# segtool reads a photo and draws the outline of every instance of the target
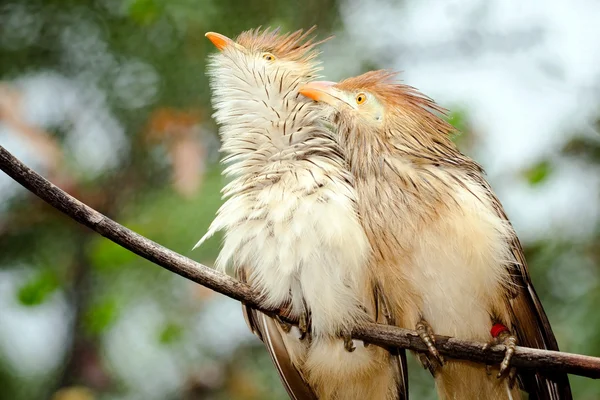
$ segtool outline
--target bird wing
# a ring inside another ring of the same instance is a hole
[[[292,363],[289,353],[282,336],[282,332],[277,321],[273,318],[242,303],[242,311],[245,319],[250,330],[259,337],[266,347],[273,362],[277,369],[282,382],[288,394],[292,400],[317,400],[317,397],[300,373]],[[237,279],[245,282],[245,275],[242,268]]]
[[[408,368],[407,363],[406,350],[402,348],[394,348],[389,349],[394,366],[396,370],[397,390],[397,400],[408,400],[409,396],[408,383]],[[394,317],[388,302],[379,285],[375,284],[374,288],[375,320],[379,323],[383,323],[389,325],[396,325]]]
[[[521,243],[514,233],[510,245],[514,260],[511,269],[510,274],[514,281],[515,286],[507,291],[507,304],[512,315],[513,333],[517,335],[519,345],[535,348],[560,351],[547,316],[531,281]],[[526,371],[519,371],[518,377],[523,390],[529,393],[530,399],[549,400],[572,400],[571,390],[567,374],[545,371]],[[481,175],[476,174],[478,180],[486,189],[490,195],[498,215],[511,224],[502,206],[489,185]]]
[[[269,353],[273,362],[277,369],[283,384],[291,399],[296,400],[317,400],[316,396],[310,387],[299,372],[292,363],[287,349],[283,340],[282,334],[277,321],[261,312],[255,310],[247,306],[243,305],[243,311],[249,327],[263,342]]]
[[[390,350],[391,355],[395,361],[395,363],[397,370],[397,381],[398,379],[397,390],[398,400],[408,400],[409,396],[408,385],[408,370],[406,353],[405,349],[396,348]]]

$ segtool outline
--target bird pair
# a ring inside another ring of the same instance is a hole
[[[449,137],[454,129],[438,115],[443,109],[411,87],[396,83],[394,72],[374,71],[336,83],[314,81],[319,71],[317,43],[311,36],[313,29],[281,35],[278,30],[258,29],[241,33],[235,40],[213,32],[206,35],[221,52],[210,57],[209,69],[215,120],[220,126],[226,174],[231,180],[222,191],[226,200],[200,244],[219,230],[224,231],[223,246],[214,266],[223,271],[230,265],[238,277],[260,291],[266,305],[286,310],[290,318],[301,322],[296,327],[244,307],[248,325],[264,342],[292,399],[407,399],[408,391],[405,353],[351,340],[351,328],[366,322],[378,322],[417,330],[431,351],[418,356],[434,376],[439,396],[444,399],[520,399],[520,389],[529,393],[529,399],[571,399],[570,387],[566,374],[522,370],[511,380],[509,361],[516,342],[529,347],[559,350],[549,322],[530,280],[522,249],[510,223],[478,164],[459,152]],[[457,360],[443,360],[435,346],[433,333],[507,345],[507,357],[493,376],[482,364]]]

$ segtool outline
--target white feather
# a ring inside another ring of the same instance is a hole
[[[350,175],[335,141],[320,123],[323,117],[320,108],[298,95],[297,90],[304,76],[314,76],[317,71],[315,64],[299,63],[295,65],[271,64],[256,54],[228,49],[212,58],[209,71],[213,90],[214,116],[220,127],[224,160],[228,165],[224,173],[233,180],[222,189],[226,200],[207,232],[194,248],[221,229],[225,231],[222,249],[214,265],[222,271],[232,264],[234,268],[245,267],[251,283],[262,292],[268,305],[280,306],[291,300],[294,314],[301,312],[303,300],[311,311],[313,334],[335,335],[366,317],[360,306],[367,271],[366,264],[371,250],[355,210],[356,196]]]

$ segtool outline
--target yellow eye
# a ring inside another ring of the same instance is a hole
[[[358,94],[357,94],[355,99],[357,104],[359,105],[362,104],[366,101],[367,97],[364,93],[360,93]]]
[[[268,61],[274,61],[276,59],[275,56],[270,53],[264,53],[262,56],[262,58]]]

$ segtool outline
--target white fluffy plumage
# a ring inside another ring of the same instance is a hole
[[[369,255],[369,245],[355,210],[356,200],[351,177],[345,168],[343,158],[332,135],[317,122],[322,118],[320,108],[297,94],[300,84],[318,71],[316,63],[279,60],[272,62],[264,59],[260,52],[231,47],[211,58],[209,70],[213,92],[214,117],[219,125],[225,162],[229,164],[224,173],[233,179],[223,190],[226,200],[206,234],[196,246],[221,229],[225,231],[223,246],[216,263],[218,269],[225,270],[228,265],[245,269],[252,284],[261,291],[268,305],[281,306],[292,300],[292,314],[299,315],[303,310],[302,299],[311,313],[313,334],[337,334],[365,317],[357,296],[366,279],[366,265]]]

